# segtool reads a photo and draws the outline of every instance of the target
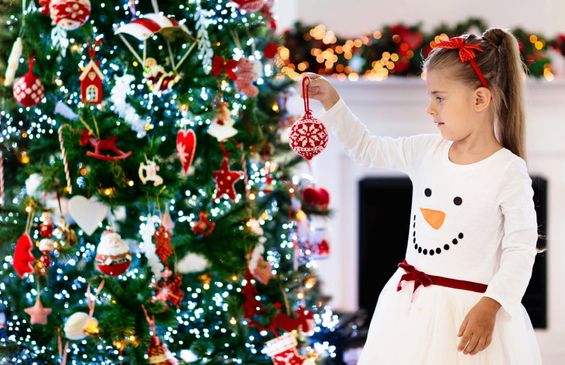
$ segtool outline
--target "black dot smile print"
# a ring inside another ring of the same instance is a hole
[[[440,242],[436,247],[428,248],[423,248],[418,242],[416,236],[416,221],[417,215],[414,215],[413,220],[413,236],[412,238],[414,246],[414,250],[420,254],[433,256],[441,254],[443,252],[449,251],[452,246],[457,246],[464,237],[464,234],[461,232],[449,242]],[[439,230],[443,224],[446,214],[442,211],[425,208],[420,208],[420,209],[425,220],[432,228]],[[461,197],[457,196],[453,198],[453,203],[456,207],[462,205],[463,201]],[[429,188],[424,189],[424,195],[427,197],[431,197],[433,191]]]

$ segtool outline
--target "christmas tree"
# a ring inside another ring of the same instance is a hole
[[[329,254],[323,227],[309,227],[311,217],[327,215],[329,196],[311,180],[294,176],[292,170],[303,159],[289,149],[288,132],[293,120],[285,105],[292,82],[278,73],[277,50],[280,43],[270,0],[116,1],[63,0],[11,1],[1,2],[0,35],[1,106],[0,217],[2,264],[0,268],[0,363],[17,364],[315,364],[334,357],[334,349],[327,342],[315,345],[309,333],[326,331],[336,324],[336,317],[322,302],[311,260]]]

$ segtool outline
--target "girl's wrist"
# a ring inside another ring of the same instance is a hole
[[[323,106],[326,111],[330,109],[338,102],[340,98],[339,94],[335,93],[335,95],[333,95],[329,98],[323,102]]]
[[[501,304],[497,301],[489,297],[482,297],[480,301],[482,305],[489,309],[490,310],[494,313],[499,312],[497,311],[501,308]]]

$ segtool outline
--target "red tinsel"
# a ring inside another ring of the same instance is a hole
[[[154,234],[153,239],[156,245],[156,253],[159,257],[163,263],[166,263],[167,259],[173,252],[171,244],[171,239],[172,233],[166,229],[163,225],[160,225]]]

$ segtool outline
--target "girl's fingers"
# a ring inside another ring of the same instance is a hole
[[[466,354],[473,353],[475,350],[477,346],[480,339],[481,338],[476,335],[473,335],[469,341],[469,342],[467,345],[464,350],[464,354]]]
[[[464,332],[468,321],[468,318],[467,315],[464,319],[463,323],[461,325],[458,333],[457,336],[460,337],[462,336]]]
[[[464,351],[468,345],[469,342],[472,336],[471,333],[465,333],[459,343],[458,347],[458,351]]]
[[[486,348],[486,337],[481,337],[477,344],[476,348],[471,353],[471,355],[474,355],[478,353]]]

